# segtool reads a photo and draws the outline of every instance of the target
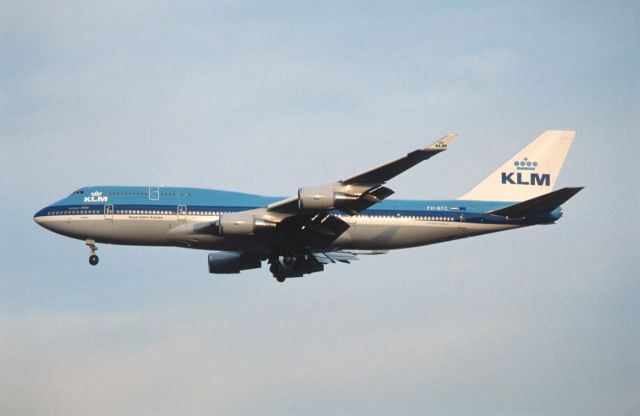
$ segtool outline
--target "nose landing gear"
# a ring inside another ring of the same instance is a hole
[[[89,263],[93,266],[97,265],[99,261],[99,258],[95,253],[98,249],[96,245],[94,240],[86,240],[85,244],[89,247],[90,250]]]

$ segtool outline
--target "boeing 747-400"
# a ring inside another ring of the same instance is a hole
[[[388,200],[394,192],[384,184],[419,163],[447,150],[457,136],[450,134],[421,149],[376,168],[326,185],[300,188],[295,196],[284,198],[206,189],[147,186],[89,186],[78,189],[65,198],[38,211],[33,218],[41,226],[62,235],[85,241],[90,250],[89,263],[98,265],[97,243],[157,246],[174,246],[217,251],[208,255],[209,272],[217,274],[229,274],[260,267],[266,260],[270,265],[270,271],[278,281],[322,271],[325,265],[338,262],[348,263],[361,255],[383,254],[389,250],[426,245],[534,225],[555,223],[562,215],[560,206],[583,188],[576,187],[553,189],[575,134],[571,131],[546,131],[466,194],[453,200]]]

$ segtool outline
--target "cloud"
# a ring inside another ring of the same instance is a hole
[[[509,50],[498,49],[496,50],[486,50],[459,56],[452,60],[450,64],[452,71],[462,75],[491,76],[505,75],[513,73],[517,68],[519,59],[517,54],[513,51]]]

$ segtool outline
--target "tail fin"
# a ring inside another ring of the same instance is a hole
[[[458,198],[462,200],[523,201],[537,197],[552,191],[574,137],[576,131],[546,131],[510,159],[469,192]]]

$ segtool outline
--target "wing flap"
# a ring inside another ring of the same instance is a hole
[[[352,261],[359,260],[359,255],[374,255],[385,254],[389,251],[385,250],[365,251],[354,250],[352,251],[344,251],[340,251],[328,252],[317,253],[313,253],[314,258],[319,262],[323,264],[329,264],[339,262],[348,264]]]

